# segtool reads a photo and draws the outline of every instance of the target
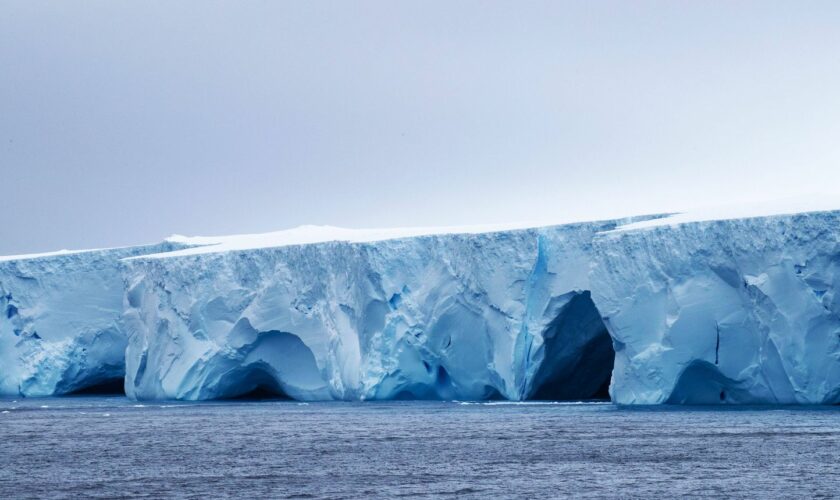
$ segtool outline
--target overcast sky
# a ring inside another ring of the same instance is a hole
[[[0,11],[0,254],[151,243],[171,234],[222,234],[270,231],[304,224],[379,227],[584,219],[684,209],[699,206],[840,191],[840,2],[680,2],[604,1],[229,2],[3,1]]]

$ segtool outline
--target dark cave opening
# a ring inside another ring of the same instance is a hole
[[[85,396],[89,395],[106,396],[125,396],[124,379],[123,377],[114,377],[100,382],[77,389],[66,394],[69,396]]]
[[[609,389],[611,382],[612,363],[610,366],[610,376],[606,378],[602,384],[590,399],[597,400],[603,400],[610,401],[611,399],[609,392]]]
[[[610,401],[609,390],[615,358],[615,352],[612,340],[604,323],[592,299],[589,290],[575,294],[561,309],[544,333],[544,343],[540,348],[542,361],[532,380],[527,400],[595,400]]]
[[[722,374],[718,366],[707,361],[695,360],[688,364],[678,378],[670,395],[666,402],[667,404],[700,405],[731,404],[748,398],[742,385],[736,381],[729,378]]]
[[[235,371],[227,381],[229,385],[220,399],[246,401],[287,400],[292,399],[282,388],[274,376],[269,373],[270,369],[260,365],[243,368]]]
[[[281,390],[274,387],[262,386],[258,386],[249,392],[227,398],[227,399],[232,400],[256,401],[275,400],[291,400],[291,398]]]

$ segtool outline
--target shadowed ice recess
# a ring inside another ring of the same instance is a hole
[[[273,234],[218,238],[174,238],[153,246],[0,258],[0,394],[27,396],[120,392],[139,400],[202,400],[253,397],[288,398],[301,401],[419,399],[468,400],[610,400],[623,404],[832,404],[840,402],[840,300],[835,287],[840,270],[840,211],[824,211],[701,220],[664,216],[550,226],[365,231],[309,227]]]

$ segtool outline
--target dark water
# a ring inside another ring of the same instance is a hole
[[[628,409],[606,404],[564,404],[353,403],[231,402],[212,404],[140,404],[117,398],[87,398],[0,400],[0,498],[159,497],[201,498],[208,497],[276,498],[443,497],[672,497],[677,495],[727,497],[833,497],[840,494],[840,408]]]

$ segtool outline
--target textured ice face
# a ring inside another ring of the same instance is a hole
[[[840,298],[835,291],[840,275],[840,212],[696,223],[603,235],[594,240],[592,281],[593,296],[617,346],[613,396],[619,403],[837,403],[840,399]]]
[[[124,286],[120,259],[145,253],[163,252],[184,246],[168,243],[143,247],[75,253],[7,261],[0,261],[0,373],[0,394],[39,396],[65,394],[123,378],[127,337],[121,327],[120,318],[123,312]]]
[[[840,401],[840,300],[835,291],[840,265],[840,211],[808,214],[680,224],[649,224],[629,230],[616,230],[618,222],[590,223],[476,234],[444,234],[378,241],[343,241],[235,251],[119,259],[155,252],[150,248],[57,256],[0,263],[0,391],[7,394],[42,395],[67,393],[124,375],[126,394],[137,399],[217,399],[260,393],[303,400],[428,398],[437,399],[582,399],[608,396],[620,403],[832,403]]]
[[[125,324],[132,335],[127,352],[127,394],[139,398],[218,398],[252,390],[254,383],[237,384],[232,381],[272,378],[268,388],[299,399],[371,399],[424,398],[445,399],[526,398],[538,391],[532,380],[540,376],[548,382],[564,375],[539,369],[547,352],[573,363],[590,337],[603,333],[603,328],[582,327],[573,321],[554,325],[559,340],[544,350],[542,333],[566,311],[569,302],[588,288],[588,248],[595,233],[616,227],[614,223],[599,223],[485,234],[431,236],[366,243],[331,243],[159,259],[136,259],[128,262],[129,290]],[[264,356],[254,363],[254,352],[267,332],[298,340],[302,357],[314,360],[299,370],[288,370],[288,361]]]

